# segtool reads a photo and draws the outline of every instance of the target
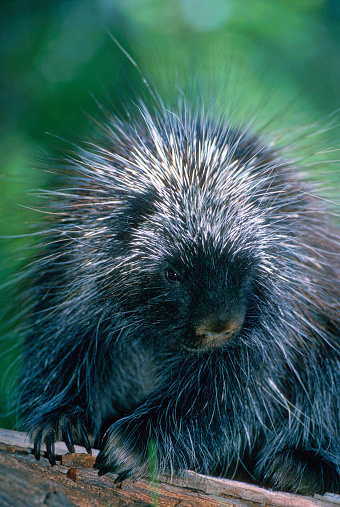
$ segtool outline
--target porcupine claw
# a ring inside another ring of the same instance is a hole
[[[114,468],[107,466],[108,467],[103,467],[98,470],[98,476],[101,476],[106,474],[110,472],[114,472]],[[94,467],[95,468],[97,468],[95,464]]]
[[[120,472],[114,482],[116,484],[121,483],[132,475],[132,472],[129,470],[125,470],[121,472]],[[103,466],[105,467],[101,467],[98,471],[98,475],[101,476],[106,474],[110,472],[115,474],[115,467],[113,466]],[[96,465],[94,468],[98,468]]]
[[[120,473],[119,473],[118,477],[115,479],[114,483],[117,484],[123,482],[123,481],[131,476],[131,472],[129,471],[124,471]]]
[[[37,460],[40,460],[41,441],[42,436],[42,432],[39,432],[34,441],[34,455]]]
[[[71,434],[71,430],[69,422],[66,422],[62,431],[63,439],[70,453],[75,453],[75,448],[73,442],[72,436]]]
[[[97,457],[94,466],[95,469],[98,469],[98,475],[101,476],[111,472],[111,473],[115,473],[117,469],[119,463],[115,460],[111,460],[110,464],[104,464],[107,460],[102,456],[101,452]],[[126,471],[121,471],[123,472],[120,472],[116,480],[115,479],[115,483],[121,482],[130,475],[131,475],[131,473]]]
[[[110,466],[106,465],[102,466],[103,460],[101,456],[101,454],[99,454],[96,459],[94,466],[95,469],[98,469],[98,475],[100,476],[110,472],[114,472],[115,468],[114,464]]]
[[[89,442],[88,436],[86,431],[84,427],[81,424],[80,428],[81,438],[83,444],[86,449],[87,453],[90,455],[92,455],[92,451],[91,446]]]
[[[53,433],[49,433],[46,438],[47,457],[48,457],[50,463],[53,467],[56,463],[55,456],[55,444],[54,437]]]

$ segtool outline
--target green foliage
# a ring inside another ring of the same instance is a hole
[[[151,503],[153,507],[159,507],[160,505],[158,487],[158,458],[157,445],[155,441],[151,440],[148,445],[148,453],[149,475],[150,483],[151,499]]]

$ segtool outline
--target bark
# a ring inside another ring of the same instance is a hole
[[[85,507],[123,507],[127,506],[140,507],[150,506],[157,507],[271,507],[316,507],[340,507],[340,495],[328,494],[321,496],[307,497],[272,491],[256,486],[236,481],[203,476],[190,471],[184,479],[173,479],[171,483],[169,478],[164,477],[155,483],[145,480],[126,480],[120,484],[114,484],[115,474],[109,474],[99,477],[97,471],[92,468],[98,451],[94,450],[92,456],[87,455],[84,448],[76,446],[76,454],[69,454],[64,444],[59,441],[56,445],[57,463],[53,468],[43,455],[38,462],[32,454],[32,446],[25,433],[0,429],[0,505],[4,507],[27,507],[31,506],[68,507],[74,506]]]

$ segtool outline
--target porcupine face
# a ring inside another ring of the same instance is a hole
[[[154,223],[151,230],[147,221],[132,237],[132,243],[138,244],[138,254],[140,265],[138,280],[137,305],[143,315],[145,329],[149,337],[160,347],[182,347],[187,350],[198,351],[226,345],[241,332],[251,304],[256,266],[256,261],[241,251],[234,255],[227,247],[222,251],[218,251],[210,239],[198,241],[184,236],[188,229],[176,230],[176,223],[174,219],[172,225],[168,224],[157,230]],[[149,237],[152,229],[152,238]]]
[[[231,344],[240,334],[253,325],[256,319],[255,301],[257,269],[259,261],[260,244],[256,221],[252,221],[254,216],[259,217],[259,213],[252,213],[247,196],[238,198],[236,203],[229,191],[218,183],[220,178],[228,179],[228,170],[234,178],[234,169],[230,160],[223,161],[224,167],[208,167],[202,172],[202,165],[199,169],[194,158],[184,165],[173,165],[168,172],[148,153],[155,166],[152,176],[158,171],[158,180],[145,182],[145,188],[128,196],[122,216],[124,225],[117,237],[124,245],[119,263],[122,267],[121,287],[124,310],[133,313],[145,339],[162,349],[184,349],[192,352],[203,351]],[[143,174],[136,182],[136,189],[143,184]],[[180,149],[176,137],[176,150]]]
[[[252,288],[252,275],[249,266],[245,264],[243,260],[230,261],[228,254],[221,255],[214,261],[202,251],[191,254],[190,262],[184,263],[178,251],[171,256],[167,255],[158,263],[158,269],[151,274],[149,287],[144,292],[146,301],[149,306],[150,327],[153,331],[153,340],[169,341],[170,347],[181,347],[190,351],[199,351],[226,345],[241,332],[247,312],[248,301]]]

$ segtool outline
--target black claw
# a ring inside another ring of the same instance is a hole
[[[128,470],[121,472],[115,480],[114,483],[117,484],[122,482],[126,479],[131,476],[131,471],[126,471]]]
[[[86,450],[89,455],[92,455],[92,451],[91,446],[89,442],[88,436],[83,426],[81,424],[80,429],[81,437],[83,444],[86,449]]]
[[[106,461],[105,460],[102,456],[102,451],[101,451],[96,458],[96,460],[93,467],[98,470],[100,469],[107,468],[109,467],[104,467],[106,466],[102,464]]]
[[[46,438],[47,457],[48,457],[49,460],[51,465],[53,466],[56,464],[55,457],[55,452],[54,435],[51,433],[49,433]]]
[[[113,471],[113,469],[109,466],[103,466],[105,467],[101,467],[98,472],[98,475],[101,476]]]
[[[98,460],[98,457],[100,456],[97,456],[96,460],[93,466],[94,469],[99,469],[100,467],[100,460]]]
[[[41,442],[41,440],[42,434],[43,433],[39,432],[34,441],[34,455],[37,460],[41,459],[40,458]]]
[[[63,429],[62,433],[63,435],[63,439],[70,453],[75,453],[75,449],[72,438],[70,424],[67,422],[66,422]]]

